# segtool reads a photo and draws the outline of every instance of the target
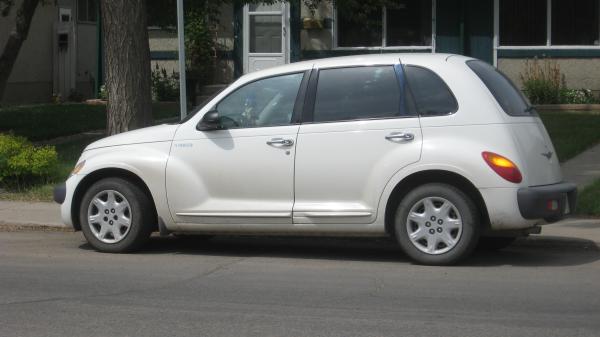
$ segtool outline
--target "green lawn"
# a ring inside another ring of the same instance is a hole
[[[0,109],[0,132],[11,132],[25,137],[32,141],[41,141],[63,136],[68,136],[91,130],[103,130],[106,126],[106,107],[102,105],[72,104],[46,104],[42,105],[5,107]],[[165,103],[153,103],[153,117],[158,120],[180,116],[177,105]]]
[[[587,187],[578,195],[577,212],[578,214],[590,216],[600,217],[600,178],[591,185]]]
[[[600,114],[593,114],[582,112],[570,112],[572,113],[549,111],[546,112],[542,111],[539,114],[553,142],[559,158],[561,162],[567,161],[583,151],[596,144],[600,143]]]

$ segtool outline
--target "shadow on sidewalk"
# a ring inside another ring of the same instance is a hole
[[[173,237],[153,237],[143,250],[135,254],[152,255],[169,255],[174,254],[191,255],[247,257],[261,257],[373,262],[413,263],[408,258],[391,239],[345,238],[279,237],[258,237],[218,236],[211,239],[196,237],[177,238]],[[460,266],[496,267],[498,266],[536,267],[574,266],[592,263],[600,259],[600,249],[593,241],[563,237],[541,236],[533,236],[517,240],[512,246],[503,250],[492,252],[476,250],[471,257],[461,263]],[[91,250],[90,245],[84,244],[79,248]]]

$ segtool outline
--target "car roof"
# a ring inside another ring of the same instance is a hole
[[[244,81],[286,73],[305,71],[314,68],[322,69],[327,68],[352,66],[396,64],[401,60],[402,64],[412,64],[426,66],[429,64],[438,64],[442,62],[446,62],[451,58],[455,58],[467,60],[472,58],[459,55],[440,53],[386,53],[384,54],[367,54],[325,58],[304,61],[287,64],[253,72],[243,76]]]

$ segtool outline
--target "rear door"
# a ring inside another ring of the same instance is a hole
[[[375,220],[380,196],[387,182],[398,170],[419,160],[421,152],[422,138],[419,119],[405,99],[402,69],[398,64],[375,66],[332,68],[313,71],[305,110],[304,123],[300,126],[297,141],[295,172],[295,202],[293,211],[294,223],[338,223],[343,224],[356,223],[367,224]]]

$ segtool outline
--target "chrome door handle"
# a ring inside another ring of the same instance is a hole
[[[393,132],[388,135],[385,136],[385,139],[389,140],[393,140],[410,141],[414,140],[414,134],[410,133],[398,132]]]
[[[294,143],[294,141],[290,139],[276,138],[274,138],[266,142],[268,145],[275,146],[292,146]]]

